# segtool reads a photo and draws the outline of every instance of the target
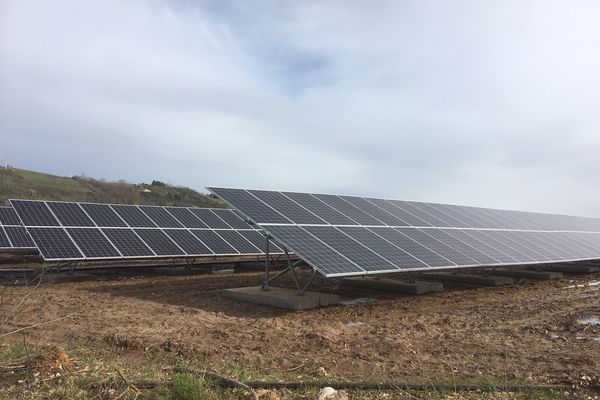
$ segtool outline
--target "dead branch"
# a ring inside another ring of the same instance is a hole
[[[60,321],[69,318],[76,316],[80,316],[82,314],[70,314],[68,315],[39,323],[24,327],[18,329],[7,333],[1,334],[0,333],[0,338],[1,338],[20,332],[40,326]]]

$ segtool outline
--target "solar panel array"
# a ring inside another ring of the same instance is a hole
[[[10,200],[18,221],[23,224],[31,236],[32,242],[46,261],[58,261],[100,259],[219,256],[264,255],[266,240],[263,234],[245,222],[239,215],[228,209],[203,209],[176,207],[169,207],[23,200]],[[281,248],[275,247],[274,253],[282,252]]]
[[[35,248],[35,245],[20,220],[13,208],[9,207],[0,207],[0,249],[28,249]]]
[[[426,203],[348,196],[220,188],[208,188],[214,193],[255,223],[325,276],[331,277],[450,268],[534,264],[600,259],[600,219],[593,218]]]

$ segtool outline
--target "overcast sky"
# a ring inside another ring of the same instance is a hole
[[[1,0],[0,5],[0,154],[2,163],[62,175],[77,174],[136,182],[157,179],[202,190],[208,185],[338,193],[600,216],[600,3],[596,1],[506,1],[281,1]]]

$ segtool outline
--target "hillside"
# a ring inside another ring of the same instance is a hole
[[[158,181],[154,181],[150,184],[132,184],[124,181],[110,182],[84,177],[63,177],[20,169],[0,167],[0,205],[8,205],[9,198],[55,200],[109,203],[159,205],[210,207],[224,207],[225,205],[219,200],[210,196],[199,193],[189,188],[168,185]]]

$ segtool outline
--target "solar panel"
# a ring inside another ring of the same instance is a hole
[[[188,230],[184,229],[170,229],[164,231],[169,237],[172,240],[182,249],[189,255],[212,255],[215,254],[194,235]]]
[[[480,263],[462,253],[456,249],[440,240],[437,239],[433,236],[426,233],[427,231],[423,229],[408,228],[400,230],[400,232],[430,249],[457,265],[471,266],[472,265],[481,265]]]
[[[296,254],[302,254],[302,258],[308,263],[313,266],[327,276],[336,276],[364,274],[365,270],[314,236],[309,233],[302,227],[293,225],[272,225],[268,227],[268,233],[283,243]]]
[[[8,237],[5,232],[3,227],[0,226],[0,248],[11,248],[12,246],[11,242],[9,241]]]
[[[15,226],[22,225],[21,221],[18,216],[17,214],[12,207],[0,207],[0,225],[13,225]]]
[[[194,229],[189,231],[193,234],[206,246],[214,253],[217,255],[236,255],[240,254],[235,248],[220,236],[215,233],[215,231],[209,230],[198,230]]]
[[[156,255],[140,238],[134,231],[128,229],[112,228],[102,228],[101,230],[115,246],[124,257],[129,257],[133,258],[140,257],[154,257]]]
[[[472,237],[501,252],[519,261],[516,263],[530,263],[536,260],[532,257],[520,252],[509,244],[505,243],[507,242],[501,238],[494,237],[495,231],[464,230],[463,231],[464,233]]]
[[[11,243],[13,248],[37,248],[31,237],[25,228],[21,226],[3,226],[5,232]]]
[[[423,244],[422,244],[401,232],[403,231],[390,228],[370,228],[370,230],[390,242],[393,243],[405,251],[421,261],[431,268],[436,267],[453,266],[455,264],[437,253]]]
[[[76,244],[86,258],[96,259],[103,258],[120,258],[121,254],[119,252],[99,229],[95,228],[67,228],[66,231]]]
[[[107,204],[84,203],[80,203],[80,205],[85,212],[89,215],[95,224],[99,227],[127,227],[127,225],[119,215]]]
[[[392,263],[397,266],[402,266],[408,269],[415,268],[427,268],[428,266],[417,258],[413,256],[391,242],[386,240],[369,229],[361,227],[339,227],[340,230],[355,240],[373,250]]]
[[[369,198],[365,198],[366,201],[384,210],[392,215],[396,218],[402,222],[398,223],[394,226],[431,226],[431,225],[408,212],[389,201],[381,199]]]
[[[577,259],[581,258],[586,259],[592,258],[598,255],[594,247],[572,237],[573,233],[555,232],[541,232],[540,235],[546,239],[546,240],[566,246],[570,249],[577,252],[578,257],[572,259]]]
[[[154,227],[158,226],[136,206],[126,205],[110,205],[128,225],[133,228]]]
[[[214,229],[230,229],[231,227],[222,219],[217,216],[212,210],[208,209],[192,208],[188,210],[193,213],[207,228]]]
[[[60,226],[60,224],[47,206],[45,202],[39,201],[11,200],[11,204],[19,216],[24,226]]]
[[[398,267],[393,264],[364,245],[346,235],[334,227],[326,226],[306,226],[305,230],[356,264],[366,271],[372,270],[399,271]]]
[[[240,230],[236,231],[241,235],[247,240],[251,242],[255,247],[264,252],[266,248],[266,241],[267,243],[266,237],[262,234],[255,230]],[[282,253],[283,251],[277,244],[270,241],[270,253]]]
[[[158,227],[165,228],[183,228],[184,226],[172,215],[162,207],[152,206],[138,206]]]
[[[77,203],[55,202],[46,202],[47,206],[51,209],[56,218],[58,219],[62,226],[81,227],[85,227],[94,226],[94,224],[81,207]]]
[[[452,223],[446,221],[431,213],[430,210],[424,209],[423,204],[413,203],[405,201],[401,201],[393,200],[393,204],[407,212],[411,213],[417,217],[421,220],[426,221],[429,225],[437,227],[452,227]]]
[[[260,249],[255,246],[249,241],[235,231],[229,230],[224,230],[220,231],[215,231],[218,235],[222,237],[225,241],[235,248],[239,253],[252,254],[259,254],[263,252],[263,249]]]
[[[440,204],[363,197],[255,190],[208,188],[214,193],[270,234],[277,242],[294,251],[309,264],[326,276],[359,275],[379,273],[447,268],[531,264],[600,259],[600,219]]]
[[[422,231],[444,245],[454,250],[459,254],[466,256],[469,260],[473,260],[474,264],[489,265],[495,265],[503,263],[492,256],[477,248],[470,245],[439,229],[423,229]],[[464,266],[464,263],[460,264]]]
[[[352,220],[361,225],[385,225],[385,224],[352,204],[337,196],[331,195],[326,195],[314,194],[315,197]]]
[[[153,229],[136,229],[134,230],[147,245],[159,256],[182,256],[187,254],[161,230]]]
[[[340,198],[365,212],[380,221],[389,226],[403,226],[408,225],[407,223],[386,210],[379,207],[366,199],[358,197],[348,196],[340,196]]]
[[[15,211],[12,207],[6,207],[0,206],[0,249],[33,249],[35,246],[22,224],[20,219]]]
[[[225,196],[226,194],[229,202],[243,204],[245,208],[250,210],[252,214],[256,215],[260,220],[272,223],[290,223],[291,221],[278,212],[268,206],[263,202],[251,194],[245,191],[241,191],[226,189],[219,189]]]
[[[208,226],[195,216],[188,208],[176,207],[165,207],[165,211],[166,210],[181,223],[184,227],[189,228],[208,228]]]
[[[433,205],[440,211],[449,216],[457,220],[461,221],[464,227],[473,228],[488,228],[487,223],[480,218],[474,218],[474,216],[462,207],[450,207],[445,205],[439,204]]]
[[[506,254],[476,237],[470,235],[466,232],[456,229],[446,229],[448,230],[441,229],[440,232],[443,232],[452,237],[479,251],[497,262],[504,264],[511,264],[518,263],[519,260]]]
[[[282,192],[282,194],[323,220],[330,224],[347,225],[357,225],[358,223],[334,208],[312,195],[304,193],[287,193]],[[260,223],[265,223],[257,215],[255,222]],[[244,213],[244,207],[239,210]],[[252,212],[252,210],[248,210],[248,212]]]
[[[242,219],[237,215],[230,210],[220,209],[212,209],[211,211],[219,218],[226,222],[231,228],[236,229],[251,229],[251,227]]]
[[[28,231],[45,260],[72,260],[83,259],[83,255],[65,231],[63,228],[55,228],[29,227]]]
[[[259,190],[250,190],[249,192],[260,200],[269,204],[272,208],[281,213],[284,213],[289,219],[295,223],[312,224],[322,224],[326,222],[308,210],[284,195],[278,192]]]

